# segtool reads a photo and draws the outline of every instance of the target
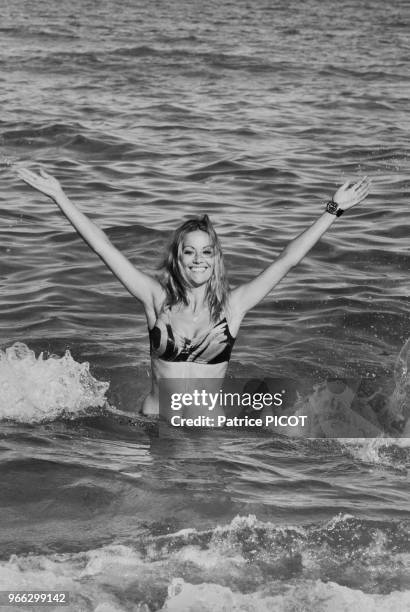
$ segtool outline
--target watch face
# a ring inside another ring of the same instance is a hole
[[[335,214],[338,208],[338,205],[332,200],[328,202],[326,206],[326,211],[332,214]]]

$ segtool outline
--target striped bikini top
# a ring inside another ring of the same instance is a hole
[[[195,362],[209,364],[215,364],[229,361],[235,340],[229,329],[226,317],[213,326],[190,339],[178,333],[172,326],[169,317],[169,311],[165,310],[159,316],[153,328],[149,329],[150,347],[151,356],[165,361],[176,362]]]

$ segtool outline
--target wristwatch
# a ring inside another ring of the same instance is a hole
[[[326,212],[332,214],[337,216],[335,217],[339,217],[345,212],[344,209],[339,208],[339,205],[332,199],[326,203]]]

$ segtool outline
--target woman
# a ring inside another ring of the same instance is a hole
[[[77,231],[133,296],[141,302],[145,309],[151,345],[152,371],[152,389],[144,401],[142,409],[143,414],[159,414],[159,381],[165,381],[166,393],[187,391],[198,387],[198,380],[209,379],[216,381],[211,387],[218,388],[226,372],[232,348],[242,320],[247,311],[257,305],[308,252],[341,214],[364,199],[369,191],[369,183],[366,177],[350,186],[348,181],[337,190],[321,216],[301,234],[289,243],[276,260],[254,279],[233,289],[229,289],[225,276],[221,246],[208,216],[188,221],[176,230],[164,267],[164,278],[160,281],[135,268],[130,262],[109,240],[105,233],[75,207],[65,194],[60,184],[55,178],[43,171],[39,175],[27,169],[19,169],[18,174],[21,179],[34,188],[52,198]],[[195,415],[195,407],[185,409],[184,416]],[[181,381],[190,381],[187,388]]]

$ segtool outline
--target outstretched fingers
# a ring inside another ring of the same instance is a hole
[[[37,174],[30,170],[26,168],[18,168],[17,171],[18,174],[25,175],[35,177],[37,176]]]
[[[350,189],[351,194],[355,203],[357,203],[364,199],[368,195],[370,186],[369,182],[367,178],[368,177],[364,177],[354,184],[352,186]]]
[[[356,197],[359,201],[363,199],[368,195],[370,188],[370,183],[366,176],[360,181],[354,186]]]
[[[21,168],[17,170],[17,175],[26,183],[35,189],[54,199],[54,197],[61,191],[61,187],[57,179],[42,170],[41,170],[39,174],[25,168]]]
[[[336,192],[333,197],[334,201],[342,207],[345,210],[358,203],[364,199],[368,195],[370,187],[370,183],[367,177],[365,176],[355,183],[345,182]]]
[[[39,183],[38,182],[39,177],[33,172],[27,169],[23,168],[21,169],[17,169],[17,175],[25,182],[31,185],[35,185]]]
[[[39,178],[39,175],[32,171],[26,168],[19,168],[17,171],[18,174],[27,178],[30,178],[34,180]]]
[[[365,176],[353,185],[353,189],[358,190],[369,186],[369,181],[367,177],[368,176]]]

